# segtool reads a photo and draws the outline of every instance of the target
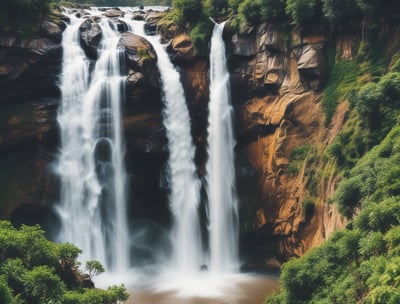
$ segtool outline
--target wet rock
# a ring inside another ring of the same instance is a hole
[[[127,100],[130,102],[138,103],[149,102],[147,103],[155,102],[155,103],[159,102],[160,75],[157,66],[157,56],[151,44],[144,38],[129,32],[122,34],[118,44],[118,47],[125,50],[125,58],[128,70],[127,87]]]
[[[122,17],[124,14],[121,10],[117,9],[110,9],[104,12],[104,16],[107,16],[105,17],[111,18]]]
[[[88,57],[92,59],[97,59],[98,53],[98,47],[100,43],[102,36],[102,31],[100,27],[94,19],[86,19],[79,28],[80,34],[80,42],[83,49]]]

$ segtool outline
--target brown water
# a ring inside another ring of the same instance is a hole
[[[192,295],[184,290],[156,291],[145,289],[140,290],[130,289],[131,297],[127,303],[130,304],[260,304],[264,303],[265,297],[279,290],[279,280],[277,276],[244,275],[239,279],[232,279],[232,282],[224,282],[224,286],[217,293],[211,282],[210,288],[213,289],[210,293],[205,289],[199,292],[199,289]],[[183,291],[184,295],[180,294]]]

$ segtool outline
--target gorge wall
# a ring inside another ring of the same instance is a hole
[[[321,104],[322,92],[329,73],[326,57],[327,39],[321,35],[300,37],[294,33],[290,50],[285,45],[285,36],[271,24],[261,24],[240,34],[232,30],[228,23],[225,33],[228,52],[235,120],[238,189],[241,207],[241,250],[248,269],[277,266],[289,257],[301,255],[310,248],[319,244],[336,229],[344,225],[345,221],[328,201],[339,179],[330,168],[332,164],[322,156],[325,148],[335,137],[346,117],[346,104],[341,104],[330,124],[326,124]],[[59,142],[56,116],[60,92],[58,86],[62,58],[61,39],[64,18],[58,15],[58,22],[43,21],[39,34],[33,38],[18,38],[6,30],[0,38],[0,218],[10,218],[15,224],[26,223],[57,224],[51,207],[57,200],[59,187],[56,174],[52,168],[57,159],[57,149]],[[156,64],[157,57],[150,44],[139,36],[124,32],[118,45],[125,50],[127,76],[124,124],[126,147],[126,162],[129,179],[129,211],[131,219],[150,220],[166,226],[169,222],[167,200],[168,184],[165,180],[167,149],[165,132],[162,122],[159,74]],[[171,28],[165,39],[173,37],[168,48],[171,57],[180,70],[192,121],[192,135],[197,148],[196,159],[200,176],[204,175],[208,105],[208,58],[195,55],[190,37]],[[95,61],[101,33],[94,17],[88,17],[81,27],[81,44],[91,62]],[[165,13],[139,12],[134,16],[139,20],[147,20],[146,31],[155,31],[157,22]],[[337,51],[342,57],[351,56],[353,39],[338,39]],[[118,10],[107,10],[103,15],[115,19],[121,32],[127,31],[126,25],[117,19],[124,14]],[[326,173],[321,180],[315,181],[315,169]],[[313,201],[311,211],[307,210],[305,201]],[[85,11],[76,11],[84,16]],[[297,157],[299,151],[305,152]]]

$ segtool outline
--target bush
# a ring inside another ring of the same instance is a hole
[[[256,24],[261,21],[265,21],[282,22],[285,18],[285,0],[244,0],[239,6],[238,10],[239,12],[249,24]]]
[[[183,25],[188,22],[191,23],[196,22],[201,14],[203,10],[201,1],[199,0],[176,0],[173,2],[173,6],[175,9],[177,14],[178,22],[179,23]]]
[[[358,176],[353,178],[345,180],[339,186],[335,193],[334,200],[337,202],[339,211],[343,214],[348,218],[351,218],[354,213],[358,207],[360,207],[361,203],[362,193],[362,181]]]
[[[296,26],[303,26],[311,23],[315,23],[316,19],[320,18],[322,15],[321,9],[322,9],[320,0],[287,0],[285,9],[287,14]]]
[[[92,289],[83,289],[78,283],[70,284],[71,275],[73,280],[78,280],[78,276],[82,275],[77,268],[78,263],[76,259],[81,251],[71,244],[58,244],[51,242],[45,238],[43,230],[38,226],[29,227],[23,225],[19,230],[15,228],[7,221],[0,221],[0,300],[12,298],[12,301],[6,300],[0,303],[13,303],[13,298],[18,297],[18,303],[38,304],[43,303],[57,303],[61,302],[69,304],[85,304],[89,303],[104,304],[111,304],[127,300],[128,294],[123,286],[112,286],[108,290]],[[105,270],[99,262],[93,261],[87,263],[91,277]]]

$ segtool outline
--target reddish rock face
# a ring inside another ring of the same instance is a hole
[[[290,257],[301,255],[310,248],[319,244],[324,240],[336,229],[344,225],[344,219],[340,217],[334,207],[326,202],[335,187],[336,178],[333,174],[326,181],[319,183],[314,194],[310,192],[310,180],[309,165],[305,162],[301,164],[297,173],[290,169],[293,151],[300,147],[307,147],[308,151],[315,154],[314,165],[323,168],[324,164],[318,164],[319,159],[331,136],[329,130],[324,123],[324,114],[321,107],[321,97],[319,93],[326,79],[327,71],[324,53],[324,37],[303,37],[303,41],[291,50],[285,49],[283,35],[270,25],[264,24],[249,30],[247,34],[235,34],[228,39],[233,100],[237,119],[236,123],[239,189],[243,210],[242,225],[244,252],[248,252],[249,259],[262,265],[267,263],[268,258],[284,260]],[[303,208],[303,200],[310,197],[315,199],[315,210],[310,218],[306,218]]]

